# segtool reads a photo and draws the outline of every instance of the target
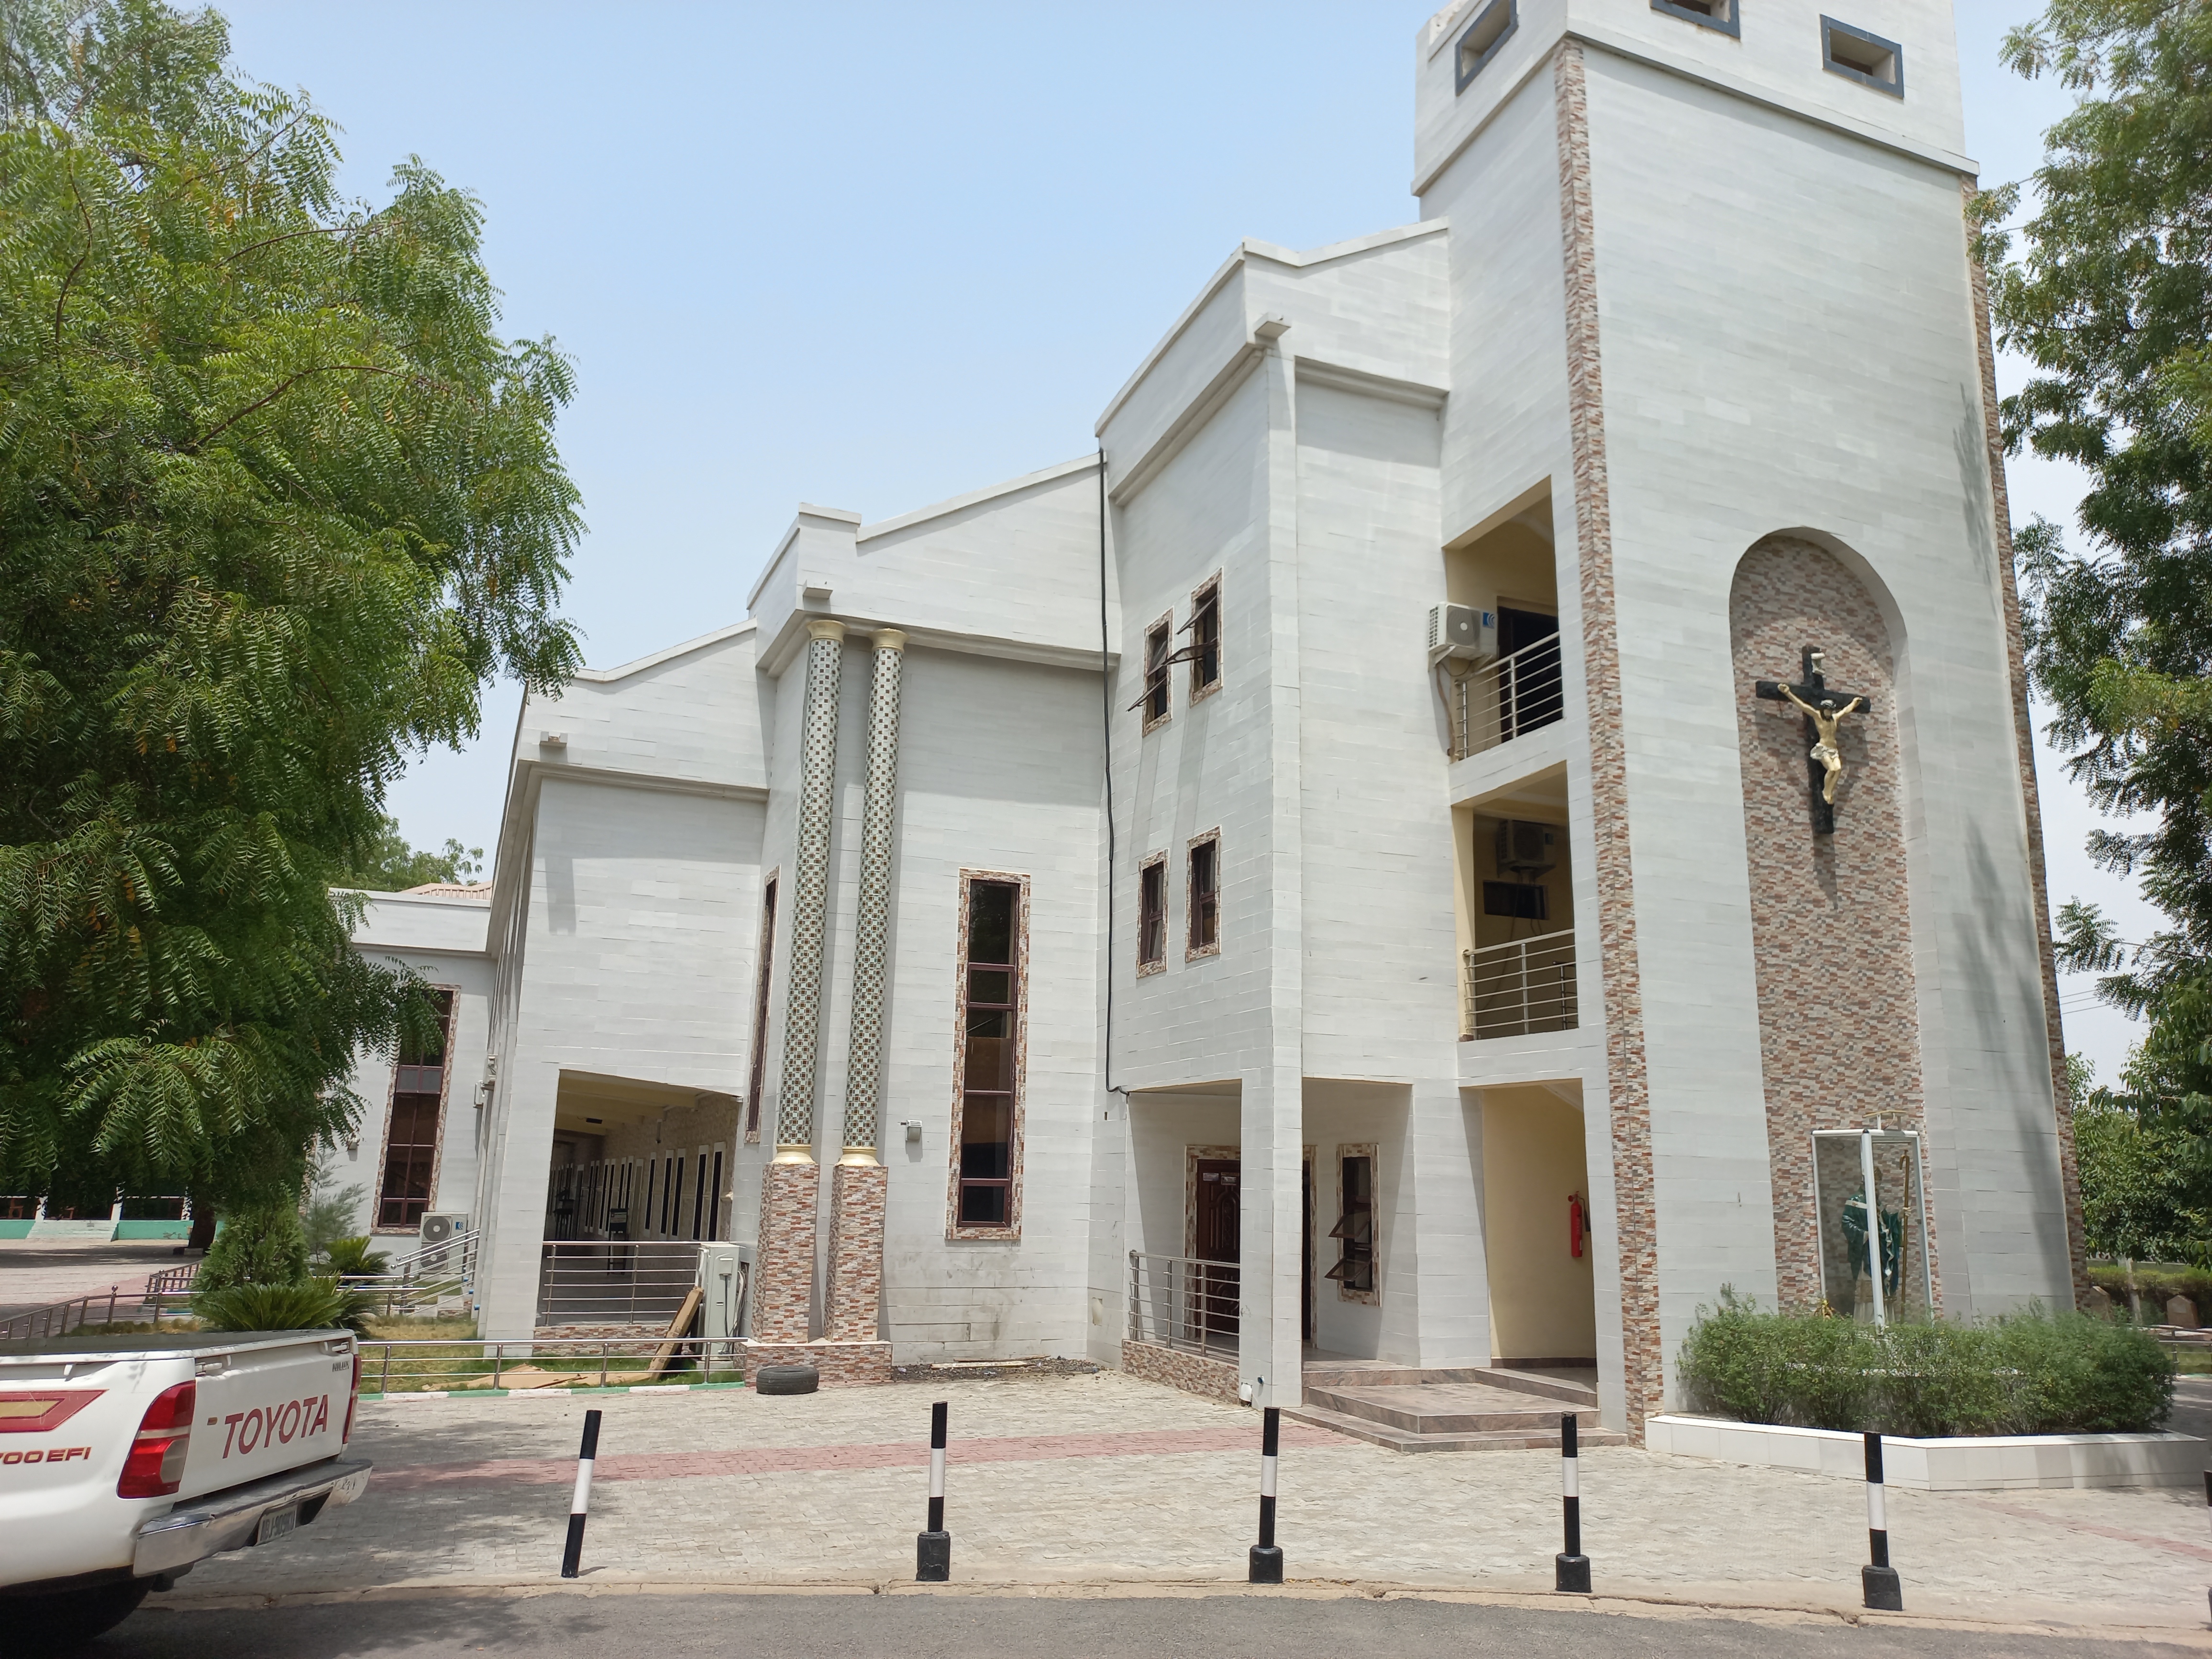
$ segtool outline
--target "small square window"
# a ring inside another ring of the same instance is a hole
[[[1165,963],[1167,918],[1166,915],[1165,857],[1164,852],[1146,860],[1139,871],[1139,902],[1138,969],[1139,975],[1162,971]]]
[[[1650,0],[1651,9],[1740,38],[1739,0]]]
[[[1895,96],[1903,97],[1901,45],[1823,15],[1820,21],[1825,70]]]
[[[1188,850],[1188,934],[1187,958],[1218,954],[1219,948],[1218,899],[1218,831],[1194,841]]]
[[[1459,38],[1455,48],[1455,93],[1462,93],[1478,74],[1492,59],[1517,27],[1516,0],[1489,0]]]

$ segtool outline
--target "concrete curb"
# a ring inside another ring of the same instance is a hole
[[[525,1398],[555,1395],[668,1395],[711,1391],[741,1390],[750,1385],[744,1382],[686,1384],[653,1384],[594,1386],[555,1386],[532,1389],[471,1389],[447,1390],[398,1391],[388,1394],[362,1394],[356,1397],[361,1405],[418,1401]]]

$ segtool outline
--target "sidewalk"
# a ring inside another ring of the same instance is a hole
[[[765,1400],[745,1389],[665,1395],[386,1401],[362,1406],[353,1447],[378,1463],[368,1497],[274,1547],[203,1565],[174,1591],[173,1602],[398,1587],[555,1584],[583,1411],[605,1412],[586,1553],[586,1586],[882,1586],[910,1583],[924,1505],[929,1401],[951,1401],[947,1512],[956,1586],[1242,1584],[1256,1513],[1258,1415],[1109,1373],[1091,1376],[848,1389]],[[1939,1494],[1892,1489],[1888,1524],[1910,1613],[1996,1624],[2202,1632],[2212,1577],[2212,1534],[2197,1491]],[[1854,1483],[1599,1447],[1581,1460],[1584,1541],[1601,1595],[1701,1605],[1856,1612],[1866,1540],[1863,1490]],[[1491,1593],[1548,1592],[1559,1524],[1558,1458],[1542,1451],[1409,1456],[1303,1425],[1285,1424],[1278,1527],[1291,1580]]]
[[[119,1286],[125,1298],[138,1298],[150,1274],[192,1260],[179,1253],[179,1240],[73,1242],[0,1240],[0,1316],[8,1316]]]

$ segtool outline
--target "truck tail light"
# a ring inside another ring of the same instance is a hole
[[[358,1396],[362,1364],[361,1355],[357,1348],[353,1354],[352,1379],[342,1435],[342,1445],[349,1441]]]
[[[149,1406],[127,1456],[117,1488],[119,1498],[151,1498],[173,1494],[179,1489],[188,1452],[190,1433],[197,1404],[195,1382],[185,1382],[164,1389]]]

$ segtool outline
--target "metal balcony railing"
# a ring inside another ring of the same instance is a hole
[[[1463,759],[1560,720],[1564,704],[1559,637],[1552,634],[1508,655],[1480,665],[1451,680],[1452,759]]]
[[[582,1324],[664,1325],[674,1316],[696,1283],[702,1243],[690,1241],[546,1241],[543,1243],[537,1323],[539,1327]]]
[[[1577,1024],[1576,960],[1572,933],[1561,932],[1462,953],[1462,1038],[1486,1038],[1575,1029]]]
[[[1129,1339],[1172,1348],[1233,1358],[1237,1352],[1241,1290],[1240,1267],[1234,1263],[1130,1252]]]

